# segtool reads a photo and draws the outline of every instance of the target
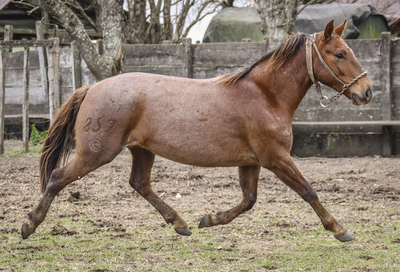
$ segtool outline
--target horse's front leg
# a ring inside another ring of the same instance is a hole
[[[289,153],[285,150],[281,150],[281,153],[278,152],[268,160],[262,162],[263,167],[267,168],[273,172],[287,185],[301,196],[306,201],[310,204],[322,222],[325,229],[334,233],[335,238],[342,242],[353,240],[355,236],[345,227],[339,224],[336,220],[324,207],[320,202],[316,193],[313,188],[309,185],[295,165]]]
[[[249,166],[239,167],[239,174],[240,184],[243,194],[243,198],[240,204],[233,208],[227,211],[219,212],[214,215],[210,213],[204,216],[200,221],[199,228],[209,227],[222,224],[227,224],[244,212],[250,210],[256,202],[257,194],[258,177],[259,177],[260,168],[259,164],[254,166]]]

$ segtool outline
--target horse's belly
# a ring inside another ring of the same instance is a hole
[[[200,140],[196,141],[192,140],[188,141],[181,140],[175,141],[166,140],[162,141],[150,141],[143,147],[152,152],[165,158],[166,158],[180,163],[206,167],[218,167],[239,166],[254,165],[259,163],[255,154],[245,142],[239,140],[227,141],[213,141],[209,139]]]
[[[244,138],[247,133],[243,118],[243,106],[233,103],[224,90],[217,88],[215,84],[207,81],[200,81],[196,83],[191,81],[183,80],[181,84],[165,81],[163,86],[153,86],[151,90],[147,90],[140,107],[135,104],[133,113],[137,115],[138,121],[130,133],[129,142],[135,142],[140,146],[156,154],[180,163],[201,166],[238,166],[259,164],[257,158]]]

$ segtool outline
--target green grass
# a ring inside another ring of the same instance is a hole
[[[25,155],[27,154],[31,155],[35,155],[40,154],[43,150],[43,143],[45,138],[46,138],[48,131],[40,132],[39,132],[34,124],[32,124],[32,129],[30,137],[29,145],[30,145],[28,153],[24,153],[22,149],[22,142],[18,142],[14,140],[6,140],[5,142],[5,146],[11,146],[10,148],[6,148],[5,156],[10,157]]]
[[[308,231],[302,229],[303,221],[298,225],[285,227],[278,230],[273,229],[279,221],[263,222],[262,218],[246,221],[245,226],[234,222],[219,228],[228,234],[217,234],[214,229],[192,229],[192,237],[180,237],[168,226],[155,229],[151,226],[127,226],[126,232],[117,232],[107,228],[97,232],[90,232],[100,228],[91,224],[97,219],[86,220],[81,217],[77,220],[65,218],[50,218],[27,240],[22,240],[17,232],[0,236],[0,269],[12,268],[16,271],[107,271],[194,271],[374,271],[400,271],[400,244],[396,242],[400,235],[400,222],[386,220],[378,223],[356,224],[345,223],[356,235],[356,240],[346,243],[340,243],[321,227]],[[53,236],[51,232],[56,224],[78,233],[72,236],[62,235]],[[264,236],[253,232],[253,228],[258,228],[261,223],[266,225],[272,231]],[[369,212],[381,212],[377,209]],[[249,237],[248,241],[242,238]]]
[[[23,152],[23,150],[16,150],[18,149],[10,150],[5,152],[5,155],[9,157],[19,156],[26,155],[36,155],[41,153],[43,149],[43,147],[41,146],[31,146],[29,149],[28,153]]]

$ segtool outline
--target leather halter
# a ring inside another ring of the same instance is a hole
[[[358,80],[367,74],[367,71],[365,71],[351,81],[350,83],[346,84],[337,77],[332,71],[323,59],[316,45],[316,40],[317,32],[312,35],[305,35],[306,39],[306,60],[308,73],[314,85],[319,96],[321,106],[326,107],[330,104],[336,100]],[[312,48],[313,46],[321,62],[326,69],[332,76],[338,82],[343,85],[342,89],[339,93],[334,96],[330,98],[326,97],[327,96],[322,95],[320,83],[316,79],[314,75],[313,69],[312,58]]]

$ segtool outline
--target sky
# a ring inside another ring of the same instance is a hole
[[[187,37],[192,39],[192,43],[196,43],[196,41],[200,41],[201,42],[208,26],[211,20],[217,13],[217,12],[214,13],[207,16],[201,21],[194,25],[189,32]],[[252,0],[235,0],[234,4],[236,8],[237,7],[246,7],[251,5]]]
[[[215,14],[211,14],[207,16],[201,21],[192,27],[188,34],[188,38],[190,38],[192,39],[192,43],[196,43],[196,41],[202,41],[204,34],[211,20],[215,15],[216,13]]]

